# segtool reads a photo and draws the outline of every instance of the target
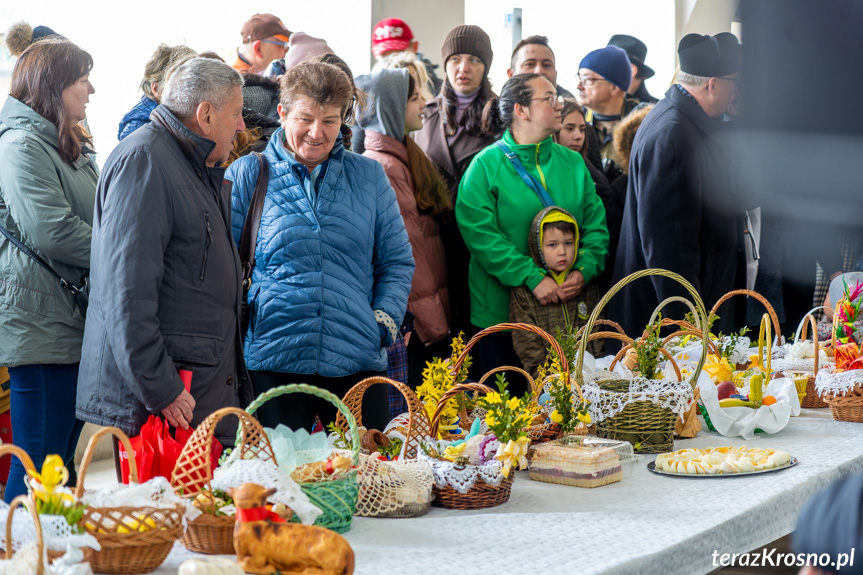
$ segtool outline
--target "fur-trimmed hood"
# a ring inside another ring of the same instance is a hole
[[[615,156],[618,164],[626,175],[629,171],[631,149],[637,131],[644,119],[653,107],[653,105],[645,105],[633,111],[622,119],[621,123],[614,129],[613,139]]]

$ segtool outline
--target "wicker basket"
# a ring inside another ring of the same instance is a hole
[[[532,325],[517,323],[502,323],[482,330],[469,340],[462,353],[456,361],[452,369],[453,374],[458,373],[470,350],[474,346],[485,336],[494,333],[512,330],[528,331],[543,338],[552,348],[561,360],[563,372],[561,376],[570,381],[570,358],[566,358],[562,349],[554,337],[542,329]],[[533,443],[540,443],[554,439],[560,435],[560,426],[551,422],[540,424],[528,427],[528,435]],[[533,399],[535,403],[542,392],[542,382],[538,383],[526,372],[520,368],[509,366],[501,366],[490,371],[481,377],[479,383],[483,383],[494,373],[506,371],[516,371],[526,377],[533,395]],[[461,424],[462,429],[470,429],[469,418],[466,414],[460,414],[460,421],[468,424]]]
[[[183,497],[194,497],[204,491],[212,492],[211,448],[217,425],[225,417],[231,415],[237,416],[240,424],[238,429],[240,457],[244,459],[257,459],[276,462],[272,447],[263,429],[257,420],[241,409],[230,407],[217,410],[200,423],[183,448],[172,473],[171,483],[177,493]],[[204,554],[234,554],[233,534],[235,522],[235,516],[216,516],[215,502],[211,500],[209,512],[206,510],[194,520],[189,522],[186,530],[181,539],[182,544],[189,550]]]
[[[718,300],[710,311],[710,315],[715,315],[721,305],[727,301],[732,297],[740,295],[745,295],[754,298],[764,305],[771,320],[774,334],[777,339],[781,342],[781,335],[779,319],[774,309],[767,299],[757,292],[745,289],[739,289],[727,293]]]
[[[637,451],[644,453],[658,453],[672,450],[675,426],[677,415],[670,409],[662,407],[648,401],[630,402],[622,411],[612,417],[608,417],[596,423],[596,434],[601,437],[628,441],[637,447]],[[707,315],[703,302],[692,285],[680,275],[661,269],[647,269],[632,274],[624,278],[614,285],[595,307],[585,326],[585,333],[591,333],[599,315],[614,295],[631,282],[649,276],[660,276],[675,280],[689,292],[696,309],[696,320],[705,330],[700,332],[703,344],[702,353],[698,364],[689,381],[694,388],[709,351],[709,338],[706,332]],[[581,339],[575,374],[578,384],[583,387],[584,383],[583,365],[587,344],[591,337],[611,337],[625,341],[629,339],[614,332],[600,332]],[[624,401],[629,394],[631,382],[627,380],[607,380],[597,384],[603,394],[612,394],[611,399]],[[679,377],[680,373],[676,363],[671,361]],[[622,358],[625,348],[617,355]],[[665,350],[661,349],[667,357],[671,357]]]
[[[806,379],[806,383],[802,395],[798,387],[798,392],[802,408],[824,408],[828,407],[827,403],[818,395],[815,386],[816,377],[819,370],[819,344],[817,330],[817,325],[814,316],[808,314],[804,318],[801,333],[801,341],[805,341],[808,336],[808,329],[810,324],[812,324],[814,348],[816,351],[814,359],[814,368]]]
[[[101,545],[101,550],[91,553],[90,563],[94,573],[125,574],[149,573],[159,567],[170,553],[174,543],[183,533],[184,506],[178,505],[170,509],[150,507],[126,507],[100,508],[87,506],[80,524],[86,532],[95,537]],[[138,479],[134,453],[127,436],[120,430],[114,427],[106,427],[95,433],[87,445],[80,468],[75,496],[79,501],[84,494],[84,479],[99,440],[106,435],[114,435],[123,445],[129,458],[130,482],[137,483]],[[118,524],[147,526],[147,531],[133,530],[121,534],[117,529]]]
[[[407,436],[404,448],[404,459],[415,459],[423,439],[429,436],[431,427],[427,412],[414,392],[405,384],[385,377],[374,376],[362,380],[350,389],[344,397],[342,401],[353,416],[357,426],[363,426],[362,411],[363,400],[366,390],[376,384],[385,384],[394,386],[404,397],[408,407],[409,421]],[[336,417],[335,426],[345,432],[348,432],[348,421],[342,413],[338,412]]]
[[[433,488],[434,499],[432,503],[433,506],[452,509],[469,510],[489,508],[505,503],[509,500],[514,479],[514,474],[503,480],[496,486],[490,485],[478,479],[467,493],[460,493],[449,485],[440,489],[436,484]],[[431,437],[437,437],[442,412],[446,402],[462,393],[491,393],[492,389],[482,384],[474,383],[456,384],[441,397],[431,423]]]
[[[306,393],[324,399],[337,407],[347,420],[352,444],[352,463],[353,469],[342,478],[321,482],[301,484],[301,488],[313,504],[323,511],[314,524],[343,534],[350,529],[359,494],[359,487],[356,468],[359,461],[360,443],[356,420],[346,405],[336,396],[330,392],[307,384],[291,384],[273,388],[262,394],[247,407],[246,411],[251,415],[270,399],[291,393]]]
[[[27,508],[34,523],[38,558],[35,568],[34,575],[43,575],[44,571],[44,562],[43,557],[45,553],[45,547],[43,539],[41,523],[37,512],[35,502],[27,495],[19,495],[13,499],[9,506],[5,532],[5,541],[11,541],[12,535],[12,525],[14,512],[17,507],[22,505]],[[6,559],[9,560],[13,558],[13,546],[10,544],[6,546]],[[25,459],[21,459],[23,464]]]

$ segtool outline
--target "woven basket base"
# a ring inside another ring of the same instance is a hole
[[[489,508],[503,504],[509,500],[514,479],[514,473],[504,480],[497,486],[492,486],[478,480],[471,489],[465,494],[460,493],[448,485],[444,488],[432,487],[435,498],[432,503],[433,506],[451,509],[469,510]]]
[[[596,435],[601,438],[626,441],[632,444],[637,453],[659,453],[672,451],[675,426],[677,415],[669,409],[660,407],[648,401],[639,401],[628,404],[619,414],[596,424]]]
[[[230,555],[235,554],[233,538],[235,521],[233,517],[220,516],[220,517],[204,514],[189,523],[186,531],[181,539],[181,543],[188,549],[197,553],[208,554]]]
[[[807,382],[805,395],[801,400],[801,407],[806,408],[824,408],[828,407],[827,403],[821,398],[817,394],[815,387],[815,377],[810,377]]]
[[[101,574],[129,575],[149,573],[157,569],[165,560],[173,547],[173,542],[165,542],[156,544],[136,546],[107,548],[103,546],[102,550],[93,553],[90,559],[90,564],[94,573]]]
[[[528,429],[528,435],[531,439],[531,444],[538,444],[547,442],[556,439],[560,436],[561,430],[560,425],[554,423],[549,426],[540,425]]]

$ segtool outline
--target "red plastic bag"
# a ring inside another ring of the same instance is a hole
[[[152,414],[141,430],[141,434],[130,439],[138,467],[138,475],[140,483],[146,481],[156,476],[162,476],[171,479],[172,474],[183,448],[193,432],[191,428],[187,430],[177,429],[173,437],[170,432],[170,427],[164,420]],[[222,445],[214,439],[211,450],[211,470],[215,470],[222,452]],[[128,483],[128,463],[125,452],[121,444],[120,448],[121,470],[124,483]]]

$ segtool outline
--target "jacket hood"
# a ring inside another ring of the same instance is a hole
[[[568,273],[574,265],[577,258],[579,246],[579,229],[575,218],[566,210],[557,206],[551,206],[539,212],[535,217],[531,225],[528,243],[531,256],[537,264],[549,273],[559,286],[563,283]],[[567,222],[573,224],[575,228],[574,247],[574,255],[573,260],[567,268],[560,273],[551,271],[543,257],[541,248],[543,239],[543,225],[552,222]]]
[[[637,131],[653,105],[647,105],[632,112],[624,118],[621,122],[614,130],[613,141],[616,160],[618,164],[626,175],[628,175],[632,145]]]
[[[16,129],[30,132],[58,149],[58,130],[56,125],[39,114],[30,107],[13,97],[9,95],[0,112],[0,135],[11,129]]]
[[[363,129],[377,132],[391,137],[399,141],[404,141],[405,114],[408,99],[409,73],[408,69],[384,69],[370,75],[361,75],[355,79],[357,87],[367,94],[370,100],[362,116],[359,120],[359,124]]]

